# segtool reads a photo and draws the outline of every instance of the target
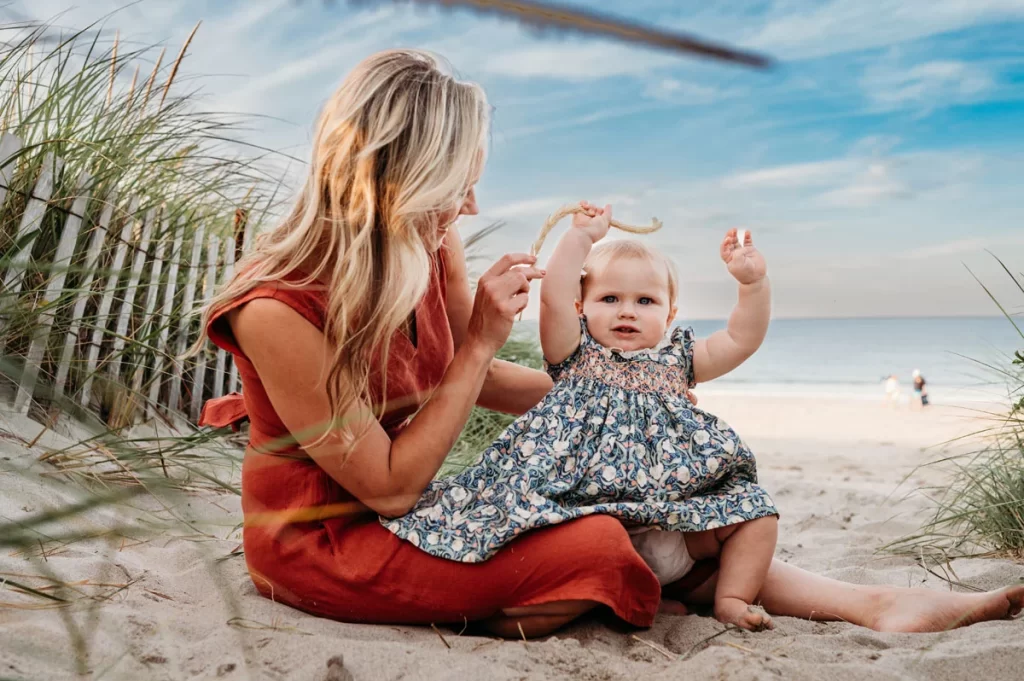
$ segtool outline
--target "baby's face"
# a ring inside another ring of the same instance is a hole
[[[587,274],[582,303],[576,304],[586,316],[589,334],[603,346],[629,351],[653,347],[662,339],[676,311],[669,299],[668,273],[643,258],[623,258],[611,261],[599,271]]]

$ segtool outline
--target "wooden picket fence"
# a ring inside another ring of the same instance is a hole
[[[76,178],[62,177],[63,160],[46,153],[41,166],[22,162],[22,141],[12,134],[0,136],[0,213],[8,224],[17,224],[9,246],[0,255],[0,360],[21,370],[7,373],[16,384],[12,407],[24,414],[34,405],[55,408],[71,401],[86,409],[97,409],[98,391],[110,388],[130,402],[130,423],[175,414],[197,422],[203,401],[239,389],[239,377],[231,357],[219,348],[211,357],[208,349],[185,363],[175,359],[195,342],[200,326],[195,312],[231,274],[237,257],[251,244],[252,228],[243,209],[195,227],[194,216],[172,216],[166,206],[144,207],[144,197],[92,196],[91,178],[86,173]],[[54,212],[60,215],[56,248],[37,248],[46,217],[52,225]],[[9,191],[26,171],[36,174],[20,184],[32,187],[25,200],[14,202]],[[58,185],[74,188],[66,198],[53,197]]]

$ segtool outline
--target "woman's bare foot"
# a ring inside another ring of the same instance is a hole
[[[775,628],[772,619],[762,608],[751,605],[738,598],[724,597],[715,599],[714,612],[717,620],[726,624],[732,624],[743,629],[751,631],[761,631]]]
[[[930,632],[943,631],[984,621],[1014,618],[1024,609],[1024,584],[984,593],[963,593],[945,592],[927,589],[894,589],[882,591],[877,597],[878,601],[874,618],[866,623],[873,629],[880,631],[907,632]]]
[[[659,609],[659,613],[680,616],[688,615],[690,610],[682,603],[678,601],[663,598],[660,603]]]

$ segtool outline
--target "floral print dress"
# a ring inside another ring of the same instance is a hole
[[[547,370],[556,384],[542,402],[513,422],[477,460],[459,474],[432,482],[408,515],[380,521],[393,533],[435,556],[468,563],[485,561],[523,532],[592,514],[612,515],[627,525],[647,525],[670,531],[702,531],[778,514],[770,495],[758,485],[754,455],[733,430],[720,419],[697,408],[685,394],[694,381],[692,364],[694,337],[692,329],[676,327],[655,348],[622,352],[599,345],[588,333],[585,318],[581,317],[581,343],[570,357]]]

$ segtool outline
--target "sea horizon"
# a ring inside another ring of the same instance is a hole
[[[903,404],[912,399],[912,371],[919,370],[926,380],[930,401],[937,404],[973,402],[1005,402],[1018,393],[1003,372],[1011,371],[1013,354],[1024,347],[1024,339],[1005,316],[908,316],[773,318],[763,345],[747,362],[723,377],[697,387],[699,393],[822,398],[885,399],[884,381],[888,375],[897,375]],[[673,326],[692,326],[697,337],[705,337],[726,326],[727,319],[679,319]],[[525,320],[516,327],[536,337],[536,320]]]

